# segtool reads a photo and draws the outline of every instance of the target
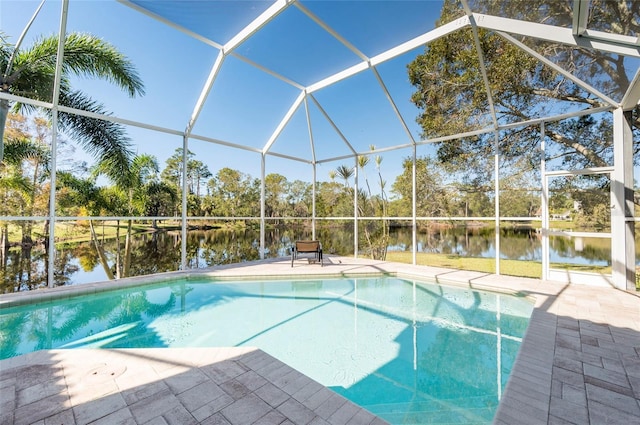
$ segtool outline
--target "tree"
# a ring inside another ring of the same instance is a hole
[[[182,188],[182,173],[183,169],[182,165],[183,161],[183,148],[176,148],[173,155],[167,159],[165,163],[166,165],[161,174],[162,181],[177,188]],[[194,157],[195,154],[189,150],[187,153],[187,162]]]
[[[451,195],[444,185],[446,181],[445,176],[440,167],[429,157],[417,157],[416,162],[416,208],[418,216],[431,217],[446,216],[450,215],[451,207]],[[396,179],[392,185],[392,192],[400,196],[400,202],[402,214],[408,216],[412,216],[412,181],[413,159],[410,156],[403,161],[403,172]]]
[[[22,165],[23,159],[29,156],[32,151],[37,152],[38,148],[31,140],[21,138],[19,143],[11,144],[8,150],[7,163],[0,174],[0,214],[4,216],[24,214],[30,206],[29,200],[32,198],[35,188],[29,178],[24,172]],[[10,244],[9,237],[9,221],[2,221],[0,231],[0,268],[4,277],[8,263],[8,256]],[[18,223],[22,230],[22,237],[24,242],[30,242],[30,231],[27,233],[27,225],[23,220]],[[30,249],[31,245],[23,244],[22,249]]]
[[[312,208],[312,187],[309,183],[299,180],[295,180],[290,183],[287,196],[287,201],[291,209],[290,214],[297,217],[307,217],[311,214]]]
[[[121,196],[122,192],[114,188],[101,188],[96,186],[93,178],[79,178],[70,173],[64,171],[59,173],[57,182],[58,202],[58,206],[63,212],[69,208],[73,208],[73,212],[77,213],[76,209],[80,206],[90,215],[98,215],[104,211],[113,212],[119,207],[118,213],[122,214],[123,207],[126,202],[123,196]],[[102,245],[98,239],[93,225],[93,221],[89,219],[90,232],[98,257],[108,279],[114,279],[115,277],[112,272]]]
[[[212,174],[206,165],[201,161],[193,159],[193,160],[188,161],[187,167],[187,172],[189,183],[190,188],[190,192],[195,194],[199,199],[200,196],[200,189],[202,184],[206,184],[206,179],[210,178]]]
[[[144,86],[132,63],[111,44],[93,35],[80,33],[70,33],[64,39],[64,59],[61,69],[59,104],[66,106],[100,114],[108,114],[102,105],[81,92],[72,90],[69,78],[73,75],[84,77],[97,77],[108,81],[128,92],[130,96],[144,95]],[[30,48],[22,49],[21,40],[15,45],[9,43],[6,36],[0,33],[0,92],[23,96],[36,100],[48,102],[52,100],[56,68],[58,41],[58,36],[40,37]],[[63,112],[58,112],[58,124],[61,129],[80,144],[101,163],[109,164],[109,174],[114,180],[125,173],[128,168],[132,154],[130,143],[122,125],[111,122]],[[6,122],[11,105],[7,99],[0,99],[0,161],[4,160],[4,135]],[[38,107],[17,102],[13,106],[13,112],[30,112]],[[51,110],[39,107],[50,116]]]
[[[366,190],[360,189],[358,195],[358,214],[361,216],[378,216],[383,219],[364,222],[362,228],[368,251],[372,259],[385,260],[386,256],[389,238],[388,203],[385,190],[386,182],[382,177],[381,168],[382,158],[379,154],[375,156],[375,166],[378,177],[379,193],[376,194],[372,192],[370,183],[366,173],[366,168],[370,161],[370,156],[361,155],[357,159],[358,166],[362,171],[366,188]],[[370,150],[375,152],[375,146],[371,145]]]
[[[265,178],[265,216],[270,217],[282,217],[287,215],[288,207],[286,196],[289,189],[289,183],[284,175],[273,173],[269,173]],[[275,220],[273,224],[279,224],[279,220]]]
[[[353,216],[353,200],[352,196],[348,195],[345,190],[343,185],[334,181],[329,182],[319,182],[317,186],[316,199],[316,214],[320,217]]]
[[[513,217],[534,217],[541,207],[541,190],[536,184],[532,185],[529,176],[526,172],[519,175],[515,173],[500,180],[500,216],[504,217],[508,216]],[[517,167],[521,169],[524,167]]]
[[[189,150],[187,152],[187,186],[188,192],[200,197],[200,190],[202,185],[206,185],[207,181],[212,175],[206,164],[201,161],[195,159],[195,153]],[[173,155],[166,160],[166,166],[160,175],[163,181],[178,188],[182,187],[183,159],[183,148],[176,148]]]
[[[259,184],[256,180],[245,174],[227,167],[219,170],[217,174],[208,182],[208,187],[210,191],[211,195],[207,197],[206,203],[211,205],[208,208],[208,214],[228,217],[251,216],[255,216],[259,215]]]
[[[162,216],[171,216],[175,211],[174,205],[179,201],[179,196],[175,188],[161,181],[150,181],[145,188],[146,199],[145,204],[145,214],[153,217]],[[155,230],[157,227],[157,219],[152,219],[152,226]]]
[[[345,187],[349,187],[349,179],[353,176],[355,172],[355,168],[344,165],[339,165],[335,171],[335,175],[336,175],[344,180],[344,185]],[[333,176],[332,179],[333,181]]]
[[[195,159],[195,153],[189,150],[187,152],[186,164],[187,208],[189,214],[197,215],[201,215],[202,211],[203,200],[200,197],[200,190],[202,183],[206,184],[206,180],[212,175],[207,166],[200,161]],[[180,147],[175,149],[174,154],[166,160],[166,166],[160,174],[161,180],[165,187],[170,187],[177,193],[181,192],[183,184],[183,154],[184,150]],[[175,204],[175,211],[179,211],[179,205]]]
[[[171,188],[159,181],[158,176],[159,169],[157,158],[148,154],[142,154],[134,157],[127,174],[119,179],[108,193],[113,193],[113,199],[120,198],[119,193],[126,201],[125,211],[110,211],[119,215],[137,216],[144,215],[157,205],[158,195],[163,193],[170,198],[175,200],[174,192]],[[117,276],[129,276],[131,262],[132,230],[133,221],[128,218],[125,240],[124,261],[120,262],[119,219],[116,239],[117,247],[116,268]],[[96,176],[105,170],[99,166],[93,170]],[[152,227],[156,228],[156,222],[154,218]],[[118,204],[110,203],[112,207]]]
[[[409,79],[416,89],[411,99],[420,109],[419,121],[425,138],[460,133],[490,125],[488,100],[471,29],[463,29],[434,41],[425,47],[425,52],[408,65]],[[480,29],[478,33],[493,102],[499,122],[503,124],[528,120],[548,111],[559,112],[569,106],[583,108],[603,106],[605,102],[586,91],[496,33]],[[546,151],[548,155],[562,160],[565,166],[579,168],[608,165],[612,160],[611,122],[605,116],[585,116],[546,126],[546,136],[555,143]],[[620,99],[631,79],[623,56],[594,49],[576,48],[537,41],[531,46],[544,56],[611,97]],[[498,0],[487,2],[471,0],[470,5],[474,11],[561,26],[570,26],[572,17],[571,2],[550,0]],[[494,151],[494,134],[487,134],[439,144],[437,153],[439,160],[456,166],[456,170],[473,179],[474,174],[485,175]],[[599,29],[616,24],[615,33],[637,35],[640,31],[640,9],[634,1],[618,1],[616,7],[604,7],[603,0],[592,0],[590,25]],[[535,163],[538,159],[539,126],[503,130],[500,135],[499,147],[505,170],[523,155]],[[457,0],[445,0],[438,25],[446,23],[461,15]],[[637,130],[640,117],[637,107],[633,123]],[[639,139],[635,137],[636,151],[640,145]]]
[[[455,200],[457,209],[449,211],[451,215],[455,215],[467,217],[485,217],[494,215],[494,202],[493,197],[495,188],[484,185],[480,182],[472,182],[468,183],[453,183],[452,185],[455,189],[457,195]],[[500,198],[503,199],[503,194]],[[501,201],[501,206],[504,204]],[[516,215],[523,215],[521,214],[513,214]],[[539,198],[537,202],[539,203]]]
[[[48,131],[48,126],[46,121],[40,118],[34,118],[35,136],[31,131],[30,122],[26,117],[15,114],[8,114],[6,135],[7,141],[4,166],[0,168],[0,214],[8,216],[13,215],[27,216],[42,215],[48,210],[48,185],[44,184],[49,170],[49,149],[43,140]],[[42,271],[37,271],[33,264],[32,250],[34,242],[32,238],[33,220],[21,220],[12,223],[12,227],[18,226],[22,232],[19,258],[15,258],[13,264],[16,287],[23,286],[20,282],[25,276],[28,282],[33,278],[38,279]],[[7,272],[9,257],[9,233],[10,226],[8,221],[4,221],[0,229],[0,275],[5,279],[12,274]]]

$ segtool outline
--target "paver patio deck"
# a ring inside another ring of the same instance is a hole
[[[0,423],[131,424],[290,424],[377,424],[383,421],[259,350],[247,348],[161,349],[126,350],[46,350],[0,361]],[[536,300],[533,314],[494,420],[494,424],[640,424],[640,294],[602,287],[565,284],[529,279],[335,256],[327,256],[324,267],[297,262],[292,268],[289,258],[245,263],[205,270],[163,274],[166,279],[181,274],[207,274],[222,278],[251,277],[327,276],[389,273],[479,289],[525,294]],[[92,292],[149,281],[149,276],[110,282],[0,296],[0,307],[50,298],[55,294],[69,296],[80,291]]]

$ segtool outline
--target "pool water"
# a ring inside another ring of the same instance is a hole
[[[41,349],[95,347],[110,348],[250,346],[258,347],[393,424],[491,423],[534,307],[528,300],[513,296],[439,285],[387,276],[376,277],[286,281],[253,281],[232,282],[189,279],[3,309],[0,318],[0,358],[7,358]]]

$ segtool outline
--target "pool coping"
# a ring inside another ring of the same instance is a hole
[[[640,294],[607,287],[564,283],[483,273],[327,255],[324,267],[297,263],[292,267],[289,258],[272,259],[204,269],[125,279],[113,282],[47,289],[29,301],[24,300],[36,293],[0,295],[0,308],[21,304],[78,295],[78,287],[84,292],[95,292],[179,278],[212,277],[222,280],[235,278],[270,279],[301,277],[306,279],[346,276],[355,277],[388,274],[487,291],[516,294],[534,299],[534,309],[508,382],[492,423],[501,425],[510,424],[570,423],[579,424],[624,423],[640,422]]]
[[[533,300],[531,296],[512,289],[478,280],[472,286],[470,279],[460,279],[460,277],[447,277],[442,274],[449,274],[453,270],[438,268],[416,269],[399,269],[395,268],[370,270],[366,268],[367,259],[360,266],[365,268],[337,272],[333,269],[322,269],[328,271],[323,273],[316,272],[312,273],[296,274],[280,272],[275,274],[271,273],[256,274],[250,269],[243,273],[225,274],[225,270],[235,270],[235,265],[220,266],[213,269],[201,269],[160,273],[149,275],[124,278],[116,280],[40,289],[6,294],[0,294],[0,310],[5,308],[70,298],[79,296],[153,284],[159,284],[182,279],[191,280],[201,278],[207,278],[214,282],[218,281],[222,282],[237,279],[265,279],[269,280],[290,279],[294,277],[298,279],[310,280],[322,278],[347,278],[372,277],[386,275],[409,279],[433,280],[439,284],[455,286],[528,297]],[[281,263],[281,258],[243,263],[245,267],[252,266],[259,267],[270,263],[275,264]],[[340,257],[333,256],[334,260]],[[461,272],[467,275],[469,272]]]

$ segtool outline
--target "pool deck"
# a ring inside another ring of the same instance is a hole
[[[78,350],[45,350],[0,361],[0,424],[198,424],[350,424],[381,424],[385,422],[267,354],[254,348],[206,348],[160,349]],[[211,269],[161,274],[166,279],[187,275],[208,275],[224,278],[315,277],[345,275],[352,276],[389,273],[408,278],[433,279],[443,284],[526,295],[536,301],[532,317],[494,419],[494,424],[594,424],[640,424],[640,294],[598,286],[570,285],[554,282],[327,255],[324,267],[298,259],[292,268],[288,258],[245,263]],[[0,296],[0,307],[50,298],[149,282],[149,276],[110,282]]]

